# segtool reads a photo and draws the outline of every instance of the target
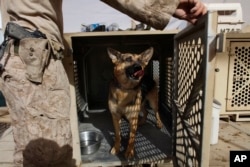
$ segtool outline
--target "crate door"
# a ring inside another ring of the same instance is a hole
[[[210,128],[211,120],[213,83],[213,76],[214,70],[213,66],[214,58],[216,29],[217,17],[217,13],[210,13],[205,16],[194,26],[190,26],[176,35],[175,38],[175,50],[173,70],[174,74],[173,89],[173,144],[173,153],[175,166],[188,166],[192,167],[201,166],[208,166],[210,142]]]
[[[240,41],[230,42],[230,46],[229,71],[228,85],[227,100],[227,111],[235,111],[239,110],[244,111],[249,111],[250,105],[250,71],[249,73],[250,65],[250,45],[249,41],[245,41],[239,42]]]

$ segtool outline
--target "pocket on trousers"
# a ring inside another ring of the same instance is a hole
[[[21,40],[20,41],[19,46],[18,53],[23,62],[25,63],[26,67],[26,78],[31,81],[33,82],[40,83],[42,82],[43,73],[46,65],[47,65],[49,59],[50,53],[50,47],[49,43],[47,39],[33,38],[26,38]]]

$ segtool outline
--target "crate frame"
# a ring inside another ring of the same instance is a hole
[[[72,112],[74,112],[71,117],[72,122],[73,142],[73,156],[77,159],[78,165],[80,162],[80,166],[88,165],[89,166],[96,166],[100,165],[105,166],[110,166],[125,165],[124,162],[119,161],[115,161],[112,163],[108,162],[108,163],[103,162],[85,163],[82,162],[82,157],[80,152],[79,137],[79,130],[81,130],[78,125],[75,124],[76,120],[78,123],[79,115],[77,115],[77,114],[79,106],[76,103],[76,101],[79,101],[79,97],[75,96],[79,93],[79,91],[76,86],[78,81],[75,80],[76,73],[74,72],[73,72],[75,68],[75,63],[73,59],[73,55],[72,53],[74,46],[72,46],[73,41],[74,39],[84,37],[82,38],[95,37],[99,37],[103,38],[107,37],[109,38],[123,36],[122,43],[127,37],[132,37],[136,39],[137,41],[137,36],[157,36],[161,38],[164,38],[164,36],[169,36],[169,39],[167,43],[165,42],[166,46],[168,44],[172,51],[170,51],[170,53],[166,56],[173,56],[173,41],[174,35],[178,33],[179,32],[175,30],[173,31],[155,31],[151,32],[141,31],[133,31],[111,32],[102,32],[80,33],[75,33],[65,34],[65,38],[67,42],[69,45],[68,49],[66,50],[68,55],[70,55],[71,56],[66,56],[64,60],[64,64],[67,72],[68,72],[69,78],[71,85],[71,95],[75,97],[71,99],[73,104],[71,113]],[[125,164],[130,165],[128,164],[132,165],[138,162],[128,162]],[[170,114],[167,122],[171,122],[172,120],[171,121],[172,116]],[[166,54],[168,51],[169,53],[169,49],[165,49]],[[163,161],[158,161],[159,163],[163,163]],[[145,161],[145,163],[149,163],[151,162]],[[143,162],[139,161],[140,165]],[[157,162],[153,162],[151,163],[155,163]],[[106,45],[109,46],[109,44]]]
[[[179,136],[184,139],[186,137],[192,137],[191,133],[198,129],[193,129],[188,126],[184,127],[186,132],[179,134],[177,132],[177,124],[181,121],[182,123],[187,120],[180,118],[183,107],[178,101],[178,88],[175,87],[178,82],[175,77],[177,67],[176,64],[177,58],[172,56],[163,56],[159,58],[160,62],[160,86],[165,85],[163,90],[159,97],[162,102],[159,106],[161,110],[167,111],[168,115],[172,115],[168,119],[171,123],[171,131],[174,138],[173,143],[173,158],[175,166],[190,166],[190,160],[181,158],[186,155],[193,158],[192,162],[191,164],[195,166],[208,166],[209,162],[210,142],[210,131],[212,102],[213,98],[212,94],[213,90],[214,68],[215,44],[217,21],[217,15],[215,11],[203,17],[196,26],[192,26],[178,35],[177,34],[176,41],[184,35],[184,36],[191,32],[193,33],[199,29],[203,29],[206,42],[204,42],[206,49],[204,50],[206,57],[205,55],[204,61],[206,65],[203,71],[205,75],[202,81],[202,89],[205,93],[202,99],[202,108],[201,110],[202,114],[201,118],[198,122],[200,128],[201,134],[198,139],[200,144],[191,146],[197,146],[190,149],[193,151],[189,151],[189,145],[181,145],[183,153],[177,147],[181,146],[175,141]],[[145,33],[150,34],[158,35],[166,33],[178,33],[176,32],[162,32],[157,31],[153,32],[138,31],[136,32],[119,32],[103,33],[99,32],[93,33],[77,33],[65,34],[65,38],[69,46],[66,49],[67,55],[64,60],[64,64],[69,77],[72,102],[71,109],[71,124],[73,135],[73,156],[76,160],[77,166],[83,166],[86,164],[82,164],[80,150],[78,119],[77,113],[76,94],[74,75],[74,63],[72,53],[72,38],[84,36],[105,36],[128,35],[145,35]],[[103,166],[110,165],[118,165],[116,164],[102,164]],[[170,65],[167,68],[163,65],[166,63]],[[173,52],[177,52],[177,48],[175,48]],[[197,154],[192,150],[196,150]],[[94,165],[101,165],[99,164],[91,164]],[[169,45],[173,46],[173,43]],[[189,139],[189,141],[194,139]]]

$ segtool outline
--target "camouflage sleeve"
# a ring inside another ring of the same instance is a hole
[[[156,29],[164,29],[165,27],[168,23],[171,17],[175,11],[179,2],[179,0],[100,0],[103,2],[107,4],[129,16],[134,19],[149,25],[155,28]]]
[[[9,20],[10,22],[10,18],[7,12],[6,1],[8,0],[0,0],[0,7],[1,15],[2,23],[1,27],[2,25],[2,30],[5,30],[6,25]]]

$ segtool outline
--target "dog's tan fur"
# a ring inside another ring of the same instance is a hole
[[[152,89],[145,95],[145,98],[142,102],[141,81],[143,75],[144,70],[151,58],[153,54],[153,48],[151,47],[140,54],[124,53],[120,53],[120,52],[110,48],[108,48],[108,54],[112,61],[114,65],[114,79],[110,86],[108,103],[109,105],[109,109],[112,115],[113,123],[115,131],[115,143],[111,151],[112,154],[116,154],[119,152],[121,139],[120,132],[120,123],[123,116],[128,120],[130,127],[130,134],[127,148],[125,154],[125,158],[132,158],[134,155],[134,148],[135,136],[138,124],[138,119],[140,111],[143,111],[144,115],[140,122],[141,123],[145,122],[147,115],[147,111],[145,108],[145,101],[148,100],[151,107],[155,112],[156,117],[157,121],[157,127],[160,128],[162,127],[162,123],[158,111],[158,91],[156,86]],[[139,66],[140,70],[137,71],[137,74],[135,71],[135,78],[128,77],[127,68],[134,66]]]

